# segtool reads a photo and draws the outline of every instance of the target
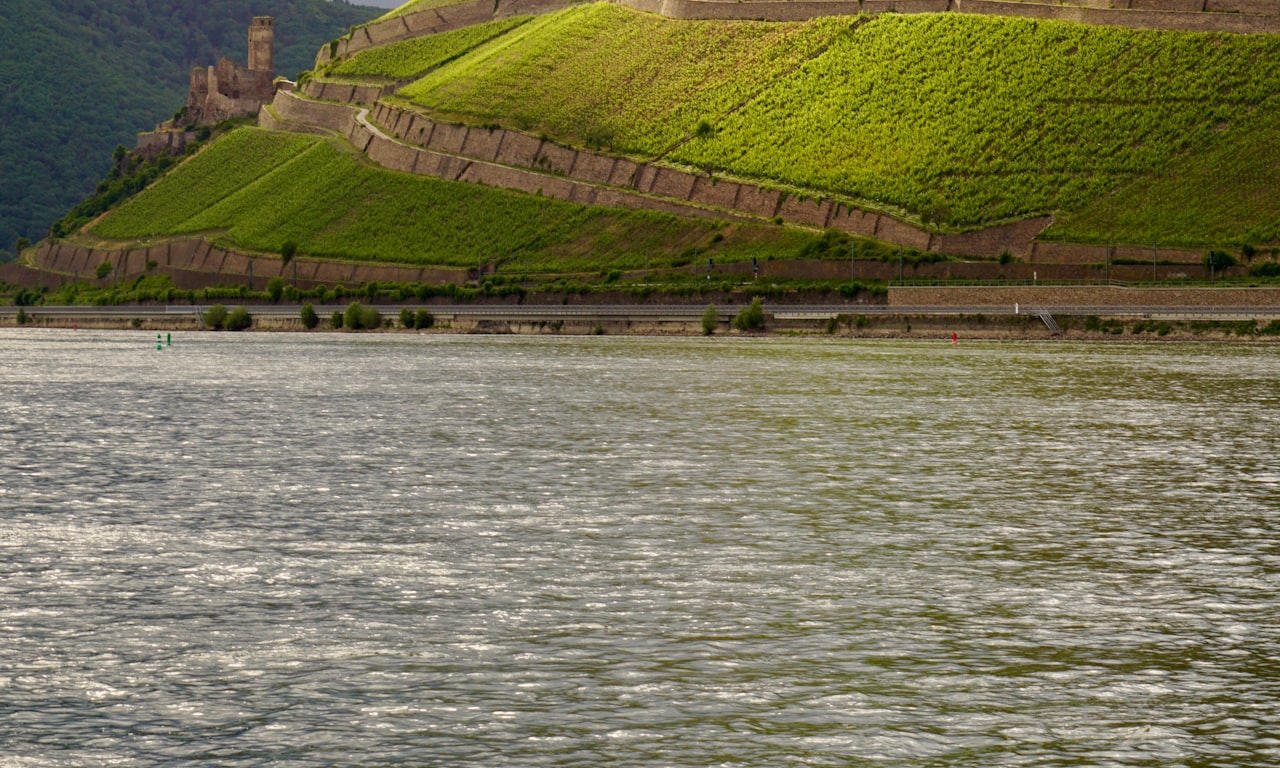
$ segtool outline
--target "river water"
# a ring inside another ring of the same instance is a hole
[[[763,766],[1280,765],[1280,348],[1260,345],[1005,343],[292,334],[181,334],[161,352],[148,332],[4,331],[0,345],[0,766],[114,765]]]

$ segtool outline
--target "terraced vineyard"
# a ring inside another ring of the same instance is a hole
[[[594,4],[544,16],[403,89],[402,96],[439,113],[457,115],[481,121],[496,121],[535,132],[544,132],[581,144],[606,146],[623,153],[658,155],[688,136],[703,119],[715,119],[739,105],[819,51],[850,25],[851,20],[830,18],[795,24],[675,21],[609,4]]]
[[[1228,130],[1217,133],[1202,151],[1181,154],[1155,174],[1141,177],[1113,195],[1097,199],[1080,211],[1064,217],[1043,234],[1044,238],[1076,242],[1104,243],[1122,238],[1126,242],[1187,246],[1280,243],[1280,99],[1273,97]]]
[[[253,130],[237,130],[218,140],[215,151],[202,151],[95,225],[95,233],[103,237],[120,239],[141,238],[194,230],[184,227],[185,222],[246,189],[314,146],[314,137],[271,133]]]
[[[691,221],[656,213],[595,208],[516,193],[388,171],[369,165],[350,146],[335,140],[245,128],[232,132],[92,227],[91,235],[118,240],[216,232],[239,248],[276,253],[286,241],[296,242],[303,253],[336,259],[469,267],[495,260],[509,269],[557,272],[686,264],[690,250],[712,248],[717,259],[730,261],[794,256],[816,237],[769,227],[733,226],[706,220]]]
[[[1078,210],[1116,187],[1161,169],[1171,157],[1207,147],[1223,131],[1228,133],[1271,95],[1280,93],[1280,73],[1255,64],[1280,57],[1280,38],[1142,32],[1017,19],[938,16],[883,17],[842,38],[825,53],[736,114],[726,117],[713,138],[688,144],[673,155],[674,159],[851,195],[904,208],[928,219],[963,226],[1047,212]]]
[[[613,5],[592,5],[548,15],[447,65],[403,90],[402,96],[439,115],[506,125],[633,154],[849,198],[941,227],[963,229],[1046,213],[1071,214],[1145,178],[1172,199],[1197,201],[1226,189],[1246,197],[1266,194],[1267,177],[1227,172],[1252,163],[1243,138],[1252,115],[1280,93],[1280,70],[1259,63],[1280,60],[1280,37],[1136,31],[1024,19],[954,15],[884,15],[873,19],[829,18],[802,23],[698,22],[672,20]],[[1181,243],[1250,237],[1276,229],[1274,216],[1259,208],[1261,219],[1242,222],[1233,214],[1176,236]],[[1220,172],[1198,175],[1195,189],[1176,190],[1186,172],[1157,181],[1169,160],[1212,151]],[[1177,229],[1172,219],[1136,228],[1116,218],[1112,238],[1142,239],[1147,228]],[[1159,215],[1194,219],[1186,208]]]
[[[401,79],[424,73],[464,54],[479,45],[494,39],[528,21],[530,17],[515,17],[408,40],[362,51],[325,70],[322,75],[344,77]]]

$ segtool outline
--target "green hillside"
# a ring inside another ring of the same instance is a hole
[[[940,14],[829,17],[794,23],[681,21],[602,2],[539,16],[496,21],[367,50],[313,75],[377,83],[418,77],[392,99],[441,121],[514,128],[540,138],[784,189],[787,195],[852,201],[940,232],[966,231],[1048,213],[1056,219],[1043,238],[1084,243],[1149,244],[1210,248],[1280,244],[1280,74],[1280,36],[1150,32],[1013,18]],[[384,170],[343,141],[246,129],[218,141],[91,227],[91,237],[120,241],[201,234],[245,250],[273,253],[292,240],[308,255],[338,259],[471,267],[485,262],[509,272],[585,272],[683,265],[698,257],[724,262],[805,257],[850,258],[849,239],[767,222],[747,225],[596,207]],[[853,248],[859,259],[884,259],[888,250],[862,243]],[[940,258],[903,249],[904,260]]]
[[[692,249],[711,249],[722,261],[793,255],[817,238],[772,227],[734,226],[707,220],[685,220],[663,214],[595,208],[523,194],[395,172],[373,166],[340,140],[243,128],[225,136],[100,221],[90,231],[97,237],[122,240],[193,234],[213,235],[241,249],[278,253],[285,241],[293,241],[307,255],[334,259],[468,267],[493,261],[508,269],[554,272],[669,266],[688,263]]]
[[[440,68],[402,91],[403,97],[437,115],[504,125],[739,176],[839,194],[920,220],[960,229],[1047,213],[1080,213],[1101,200],[1166,200],[1154,222],[1140,215],[1110,219],[1107,236],[1144,242],[1153,227],[1165,242],[1196,244],[1273,236],[1280,218],[1274,173],[1237,173],[1277,142],[1268,117],[1280,109],[1280,69],[1258,63],[1280,60],[1280,37],[1138,31],[1023,19],[940,14],[821,19],[806,23],[696,22],[674,20],[601,3],[545,16]],[[1261,200],[1242,221],[1235,211],[1225,219],[1201,202],[1232,197]],[[1178,162],[1196,167],[1196,157],[1214,159],[1206,172],[1178,171]],[[1080,221],[1096,240],[1099,216]]]
[[[277,22],[276,71],[291,76],[310,66],[320,45],[350,27],[376,16],[381,10],[322,0],[226,0],[216,3],[181,0],[7,0],[0,4],[0,185],[0,255],[9,251],[18,237],[40,239],[54,220],[90,192],[109,167],[114,145],[133,146],[135,133],[168,118],[184,103],[190,67],[214,63],[219,55],[245,60],[248,23],[253,15],[275,15]]]

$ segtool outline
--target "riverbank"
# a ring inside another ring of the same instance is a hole
[[[856,339],[1024,340],[1159,341],[1280,341],[1280,321],[1273,312],[1226,308],[1189,313],[1138,313],[1121,308],[1095,314],[980,308],[919,307],[908,310],[879,305],[767,306],[763,331],[739,331],[732,324],[741,306],[717,307],[716,336],[821,336]],[[310,332],[304,327],[298,307],[287,305],[249,306],[252,332],[488,334],[495,335],[567,335],[705,336],[702,318],[706,305],[516,307],[504,305],[427,306],[434,322],[428,330],[404,328],[399,321],[400,307],[378,307],[384,326],[376,331],[333,328],[332,316],[344,307],[316,306],[320,324]],[[0,326],[148,331],[225,332],[207,329],[198,306],[30,307],[0,307]]]

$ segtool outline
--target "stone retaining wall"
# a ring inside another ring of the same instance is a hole
[[[201,239],[185,239],[133,250],[92,249],[70,243],[40,244],[33,270],[15,271],[10,283],[56,285],[58,280],[86,282],[104,287],[148,272],[169,275],[179,289],[194,289],[221,282],[246,283],[251,269],[255,288],[262,290],[268,278],[279,276],[303,289],[323,284],[356,286],[371,281],[397,282],[462,283],[474,277],[466,269],[342,263],[298,258],[285,267],[277,257],[246,254],[219,248]],[[1108,273],[1104,268],[1073,265],[1000,264],[991,262],[947,262],[900,265],[896,262],[823,260],[771,260],[760,263],[760,279],[823,280],[893,280],[897,278],[947,280],[1100,280],[1139,281],[1153,279],[1151,266],[1113,266]],[[1202,268],[1159,267],[1158,279],[1208,278]],[[713,277],[749,275],[750,264],[736,263],[715,266]],[[95,270],[104,260],[113,266],[112,274],[101,280],[95,279]],[[704,265],[686,266],[695,275],[704,275]],[[1246,274],[1246,268],[1236,267],[1226,273],[1237,276]],[[158,266],[146,270],[152,260]]]
[[[372,106],[385,95],[395,90],[394,86],[385,87],[381,86],[349,84],[323,80],[309,80],[301,87],[304,94],[313,99],[365,105]]]
[[[281,119],[290,123],[320,128],[346,136],[351,130],[356,112],[355,108],[343,105],[311,101],[303,98],[294,93],[281,91],[277,93],[271,105],[271,110]]]
[[[247,254],[217,247],[202,239],[173,240],[149,247],[129,249],[94,249],[69,243],[42,243],[35,257],[35,266],[47,272],[62,274],[75,280],[104,285],[150,272],[170,275],[179,288],[194,288],[214,284],[207,276],[225,277],[235,284],[244,283],[252,274],[255,289],[262,290],[270,277],[281,276],[302,288],[341,284],[355,286],[370,282],[464,283],[468,278],[468,270],[460,268],[423,267],[333,262],[297,257],[286,266],[278,257]],[[102,262],[112,264],[112,273],[102,280],[96,280],[95,271]],[[150,261],[157,264],[153,270],[146,269]]]
[[[1204,261],[1205,250],[1132,246],[1103,246],[1054,242],[1036,242],[1027,261],[1038,264],[1103,264],[1117,260],[1147,262],[1168,262],[1185,265],[1197,265]]]
[[[1280,314],[1280,288],[1232,288],[1210,289],[1168,288],[1129,288],[1102,286],[1046,287],[1029,286],[1011,287],[992,286],[932,287],[902,286],[889,288],[889,306],[918,306],[922,305],[970,307],[991,306],[1011,307],[1016,303],[1023,307],[1142,307],[1273,307]]]

